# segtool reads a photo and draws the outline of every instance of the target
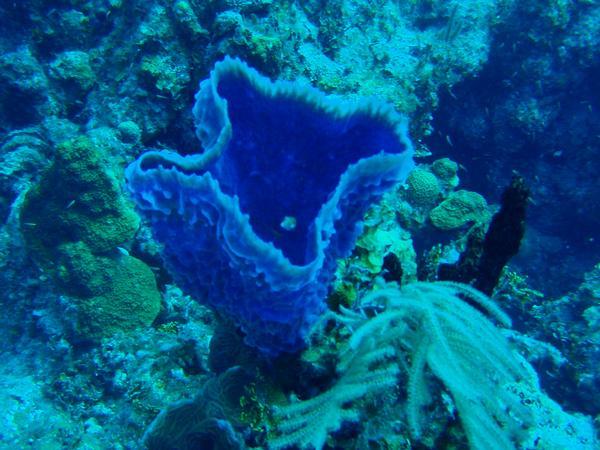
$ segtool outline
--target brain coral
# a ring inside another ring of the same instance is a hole
[[[424,208],[431,207],[438,199],[441,193],[440,187],[437,178],[430,172],[428,170],[417,168],[411,172],[407,179],[407,199],[412,206],[419,208]]]
[[[372,100],[351,103],[327,96],[308,86],[287,82],[273,83],[239,60],[227,58],[215,66],[208,79],[201,83],[193,111],[197,135],[205,149],[203,153],[185,156],[169,151],[148,151],[127,168],[128,185],[134,199],[151,221],[156,238],[164,245],[163,257],[167,266],[179,284],[197,299],[206,302],[241,326],[248,342],[268,354],[297,350],[303,345],[305,336],[324,308],[324,299],[335,268],[335,259],[348,255],[361,228],[361,220],[368,206],[390,187],[403,180],[412,168],[412,147],[407,135],[405,120],[389,106]]]

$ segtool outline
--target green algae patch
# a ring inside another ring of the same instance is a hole
[[[78,322],[73,326],[80,338],[95,340],[115,333],[151,324],[159,311],[161,299],[152,270],[143,262],[119,251],[119,246],[132,239],[139,225],[139,218],[122,194],[117,180],[104,160],[105,156],[87,137],[79,137],[57,145],[54,162],[32,189],[27,194],[21,214],[21,228],[30,251],[43,270],[50,274],[61,291],[70,296],[78,313]]]

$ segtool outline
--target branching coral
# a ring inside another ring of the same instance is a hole
[[[408,374],[406,416],[411,435],[418,440],[424,433],[424,409],[430,398],[429,372],[436,376],[451,394],[472,449],[513,449],[526,440],[535,438],[548,448],[565,439],[582,448],[593,448],[594,438],[588,420],[571,417],[561,411],[541,392],[535,371],[523,358],[512,349],[501,332],[486,315],[493,317],[502,325],[510,326],[510,319],[489,298],[467,285],[449,282],[412,283],[400,289],[388,284],[362,298],[358,312],[343,309],[341,314],[331,314],[339,324],[352,332],[343,347],[337,368],[340,378],[332,388],[311,399],[276,409],[275,417],[280,423],[278,427],[280,435],[272,441],[276,448],[294,444],[302,448],[313,446],[318,450],[323,446],[327,433],[338,429],[343,419],[355,421],[360,417],[354,403],[366,394],[376,394],[395,383],[399,366],[405,368]],[[544,425],[549,419],[579,425],[570,439],[567,430],[551,430]],[[522,397],[537,397],[536,404],[523,402]],[[380,311],[375,316],[365,311]],[[381,364],[373,369],[372,363]]]
[[[389,345],[379,346],[376,339],[363,339],[353,345],[349,345],[343,353],[337,368],[341,376],[332,388],[311,399],[276,408],[274,416],[279,425],[269,441],[270,447],[274,449],[285,448],[292,445],[297,445],[301,448],[310,448],[321,449],[325,443],[328,433],[339,429],[343,421],[358,421],[361,412],[351,404],[367,394],[379,393],[395,385],[399,369],[392,359],[394,348]]]

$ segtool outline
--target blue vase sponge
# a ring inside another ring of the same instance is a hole
[[[270,356],[301,349],[310,328],[325,308],[324,300],[335,269],[335,260],[349,255],[362,228],[362,219],[367,208],[392,186],[403,181],[413,166],[413,149],[407,134],[406,120],[390,106],[372,99],[363,99],[353,102],[326,95],[311,87],[297,82],[271,81],[239,60],[227,57],[215,65],[208,79],[201,82],[193,111],[197,135],[204,149],[203,153],[184,155],[170,151],[146,151],[126,169],[128,187],[139,208],[150,221],[157,240],[162,243],[164,262],[178,284],[198,301],[208,304],[241,327],[248,342]]]

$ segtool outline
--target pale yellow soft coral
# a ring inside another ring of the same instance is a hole
[[[388,254],[393,253],[402,264],[402,282],[416,281],[416,254],[412,244],[409,233],[398,226],[384,227],[378,226],[366,230],[357,242],[358,255],[361,255],[359,261],[361,266],[372,274],[379,274],[383,269],[384,263],[384,259]]]

